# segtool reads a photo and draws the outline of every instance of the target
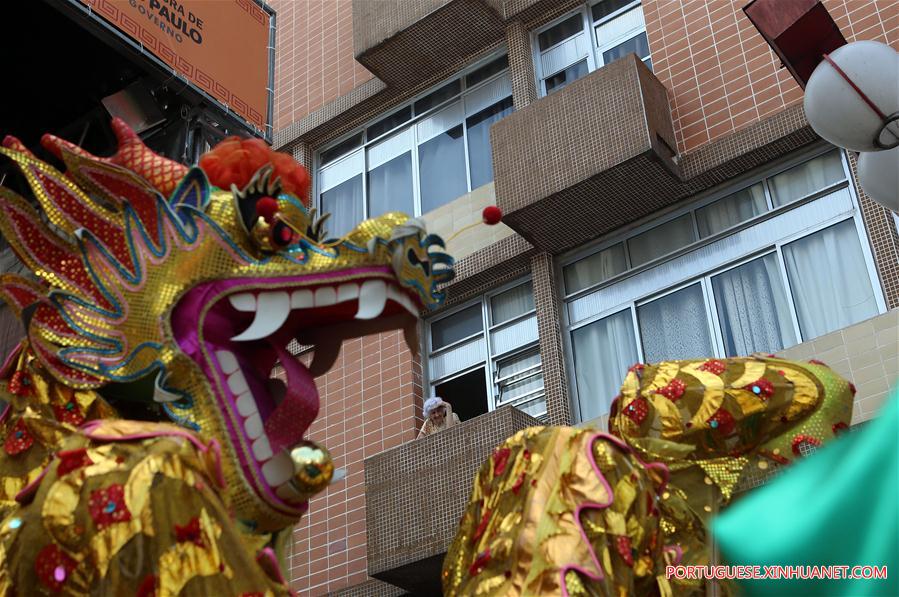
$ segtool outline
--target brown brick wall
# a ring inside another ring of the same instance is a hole
[[[273,130],[277,131],[302,118],[332,100],[349,92],[355,87],[372,78],[371,74],[354,60],[353,45],[352,0],[270,0],[269,4],[276,10],[275,121]]]
[[[687,152],[802,101],[802,91],[785,69],[779,69],[779,61],[741,9],[747,0],[645,0],[643,7],[655,74],[668,90],[676,132],[679,152]],[[899,47],[899,11],[894,0],[825,0],[824,4],[848,40],[872,39]]]
[[[367,581],[364,473],[363,460],[413,439],[421,423],[421,367],[405,346],[401,332],[390,332],[346,342],[332,370],[316,380],[321,400],[321,412],[308,433],[309,439],[319,442],[329,449],[337,467],[347,469],[347,476],[311,501],[309,512],[294,529],[294,541],[288,572],[292,588],[302,595],[322,595]]]

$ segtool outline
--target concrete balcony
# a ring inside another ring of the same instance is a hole
[[[494,125],[491,130],[497,202],[504,212],[503,221],[537,248],[556,253],[575,246],[667,206],[683,196],[679,171],[675,158],[676,143],[665,87],[635,55],[630,54],[517,111]]]
[[[537,420],[512,407],[504,407],[453,427],[445,431],[398,447],[365,460],[367,547],[368,575],[402,588],[414,594],[437,595],[441,594],[440,573],[444,556],[457,531],[458,524],[471,493],[474,477],[478,468],[501,442],[518,431],[539,424]]]
[[[356,60],[388,85],[415,85],[445,71],[452,65],[462,66],[465,61],[504,39],[503,21],[492,3],[481,0],[353,0],[353,40]]]

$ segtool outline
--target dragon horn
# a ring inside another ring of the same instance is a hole
[[[169,197],[179,182],[188,173],[188,168],[180,163],[158,155],[146,146],[135,132],[120,117],[112,118],[111,126],[118,142],[118,150],[112,157],[104,158],[94,156],[76,145],[52,135],[44,135],[41,141],[43,146],[61,160],[63,150],[96,161],[121,166],[136,173],[148,182],[165,197]]]

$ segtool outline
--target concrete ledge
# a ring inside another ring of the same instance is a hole
[[[501,442],[519,430],[539,424],[537,420],[513,407],[503,407],[434,435],[408,443],[365,460],[367,543],[368,572],[370,576],[417,594],[440,595],[439,570],[446,550],[457,532],[458,522],[468,501],[477,469]],[[435,573],[426,575],[425,569]]]

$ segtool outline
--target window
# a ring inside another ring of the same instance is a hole
[[[630,53],[634,53],[652,69],[650,54],[641,4],[639,0],[605,0],[583,7],[536,31],[534,37],[536,68],[542,94],[547,94],[560,89],[590,72]]]
[[[831,151],[803,161],[795,160],[765,178],[750,180],[740,188],[711,195],[658,221],[648,223],[598,246],[591,254],[562,261],[562,277],[565,287],[566,341],[571,347],[573,387],[582,421],[605,414],[630,365],[636,362],[773,353],[874,316],[885,310],[868,246],[860,240],[863,230],[857,202],[849,183],[842,153]]]
[[[330,237],[341,237],[361,221],[392,211],[401,211],[416,216],[433,210],[472,190],[493,181],[492,156],[489,137],[490,126],[512,112],[511,84],[508,72],[508,58],[504,55],[473,69],[380,118],[318,154],[318,204],[322,211],[332,214],[327,226]]]
[[[428,373],[431,392],[449,401],[462,420],[510,404],[536,417],[544,416],[546,411],[532,283],[528,280],[493,292],[473,303],[428,323]]]

